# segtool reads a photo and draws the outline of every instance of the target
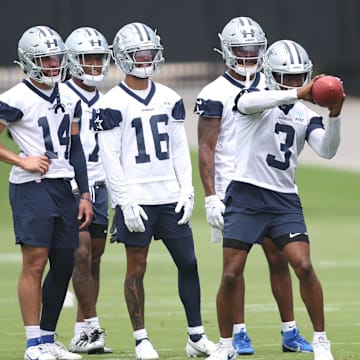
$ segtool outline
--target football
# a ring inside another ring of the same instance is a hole
[[[342,99],[344,91],[343,85],[341,80],[335,76],[325,75],[316,80],[313,85],[311,93],[314,102],[320,106],[324,107],[328,107],[333,105],[337,103]]]

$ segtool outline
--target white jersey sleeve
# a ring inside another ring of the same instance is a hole
[[[75,121],[81,117],[81,110],[80,101],[64,88],[62,84],[58,84],[50,91],[46,93],[42,92],[28,81],[25,80],[6,92],[0,95],[0,116],[1,122],[7,126],[10,132],[12,137],[20,149],[20,156],[37,156],[44,155],[48,156],[51,161],[48,172],[44,175],[28,171],[14,165],[10,173],[10,182],[15,183],[22,183],[45,178],[74,178],[74,171],[69,162],[69,153],[71,141],[71,122]]]

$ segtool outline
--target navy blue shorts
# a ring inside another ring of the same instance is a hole
[[[224,229],[224,238],[238,240],[249,244],[262,243],[263,238],[266,236],[274,240],[289,235],[285,242],[290,242],[294,241],[295,237],[299,240],[298,234],[306,234],[307,240],[307,231],[300,201],[297,194],[284,194],[275,192],[244,183],[236,182],[232,182],[228,187],[225,198]],[[284,240],[282,240],[282,247],[284,244]],[[302,242],[305,238],[301,237]]]
[[[290,213],[288,214],[263,212],[242,207],[230,205],[226,210],[224,216],[224,238],[238,240],[251,244],[257,243],[261,244],[264,237],[268,237],[274,240],[286,234],[302,234],[307,233],[305,222],[302,214],[294,213]]]
[[[90,192],[92,201],[93,209],[93,216],[92,223],[86,228],[79,231],[89,231],[92,238],[106,239],[109,219],[108,200],[108,193],[107,188],[105,182],[98,182],[94,184],[96,185],[90,187]],[[75,194],[77,201],[80,201],[80,195],[77,191]]]
[[[24,244],[37,247],[55,248],[62,249],[70,249],[77,248],[79,240],[78,235],[78,223],[77,218],[78,208],[76,199],[72,192],[71,186],[69,181],[62,179],[44,179],[38,182],[29,182],[21,184],[16,184],[10,183],[9,190],[10,203],[12,207],[16,244]]]
[[[121,208],[118,205],[115,210],[114,219],[117,230],[116,240],[130,246],[146,246],[150,244],[152,237],[156,240],[160,239],[164,241],[168,239],[174,239],[179,238],[192,237],[192,230],[189,223],[182,225],[178,225],[177,222],[182,218],[182,212],[175,213],[176,202],[172,204],[158,205],[141,205],[148,217],[147,221],[143,220],[145,227],[145,232],[129,232],[125,224]]]

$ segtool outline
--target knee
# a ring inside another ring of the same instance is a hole
[[[80,245],[76,250],[75,249],[74,256],[76,265],[81,264],[87,264],[91,255],[91,251],[89,246],[85,246],[81,244]]]
[[[238,273],[230,269],[226,269],[228,270],[224,270],[222,277],[222,287],[228,291],[236,288],[237,285],[242,278],[243,275],[240,273]]]
[[[309,258],[302,258],[304,259],[300,259],[295,263],[293,264],[293,268],[295,272],[295,273],[300,280],[302,279],[304,280],[311,279],[315,274],[314,275],[314,270],[311,262]]]

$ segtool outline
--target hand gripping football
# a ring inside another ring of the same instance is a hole
[[[313,85],[311,91],[312,97],[314,102],[320,106],[325,107],[329,107],[336,104],[340,102],[344,94],[344,90],[342,82],[339,78],[329,75],[325,75],[316,80]]]

